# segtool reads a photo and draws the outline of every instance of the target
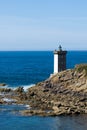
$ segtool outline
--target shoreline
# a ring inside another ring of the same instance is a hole
[[[29,116],[33,115],[48,116],[68,115],[79,114],[87,114],[87,64],[80,64],[82,65],[78,65],[73,69],[66,70],[59,73],[50,77],[46,80],[35,85],[36,86],[31,87],[26,91],[25,92],[23,87],[18,87],[17,89],[13,90],[9,88],[0,88],[0,104],[4,105],[5,104],[10,105],[14,103],[18,105],[19,104],[28,105],[30,109],[26,110],[19,111],[22,115]]]

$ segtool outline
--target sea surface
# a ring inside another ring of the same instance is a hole
[[[51,51],[17,51],[13,52],[9,51],[1,51],[0,54],[0,83],[6,83],[7,85],[7,87],[11,87],[14,88],[19,86],[23,86],[25,89],[31,86],[48,78],[53,72],[53,52]],[[25,116],[21,116],[18,112],[18,110],[21,110],[26,108],[28,106],[21,105],[17,105],[13,104],[15,105],[0,105],[0,130],[87,130],[87,115],[71,116],[64,116],[52,117],[48,117],[30,116],[31,117]],[[87,51],[68,51],[67,56],[67,69],[75,68],[73,67],[77,64],[83,63],[87,63]]]

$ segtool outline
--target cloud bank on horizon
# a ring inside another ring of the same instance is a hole
[[[14,0],[16,1],[8,0],[2,0],[4,1],[0,1],[0,50],[53,50],[57,48],[60,43],[62,45],[64,49],[73,50],[87,50],[87,7],[86,9],[87,1],[85,0],[72,0],[74,1],[66,0],[60,0],[62,1],[56,0],[43,0],[45,1],[37,0]]]

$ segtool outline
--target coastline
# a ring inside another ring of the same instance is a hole
[[[35,85],[36,86],[31,87],[26,91],[24,91],[23,87],[20,87],[14,90],[6,88],[0,88],[0,104],[9,104],[7,105],[17,104],[17,105],[21,104],[29,106],[29,108],[24,110],[19,110],[19,112],[23,115],[31,116],[31,115],[50,116],[66,115],[79,114],[83,114],[87,113],[87,64],[80,64],[82,65],[78,65],[73,69],[66,70],[59,73],[50,77],[46,80]]]

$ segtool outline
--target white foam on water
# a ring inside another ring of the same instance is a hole
[[[30,105],[26,105],[24,106],[28,109],[30,109]]]
[[[36,85],[34,84],[30,84],[32,85],[27,85],[23,86],[25,92],[30,88]]]
[[[30,109],[30,105],[26,104],[27,105],[21,104],[16,104],[16,105],[25,107],[26,109]]]
[[[2,100],[8,103],[11,102],[16,102],[18,100],[7,98],[3,98]]]
[[[8,85],[4,85],[6,86],[0,86],[0,88],[8,88]]]
[[[29,85],[21,85],[20,87],[23,87],[24,91],[26,92],[28,88],[30,88],[34,86],[35,86],[35,84],[31,84]],[[19,87],[13,87],[12,87],[8,85],[4,86],[0,86],[0,88],[5,88],[15,90]]]

